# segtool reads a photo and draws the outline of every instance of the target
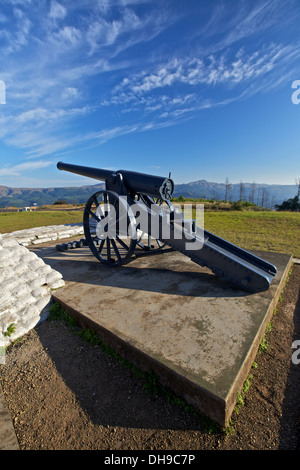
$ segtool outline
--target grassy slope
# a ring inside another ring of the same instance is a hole
[[[222,212],[210,212],[206,211],[204,217],[205,229],[243,248],[250,249],[254,249],[292,254],[296,257],[300,259],[300,213],[276,212],[264,212],[248,211],[242,212],[238,211]]]
[[[39,211],[35,212],[22,212],[18,213],[14,212],[0,213],[0,233],[4,233],[35,227],[51,225],[57,225],[82,222],[83,216],[83,212],[79,211]]]
[[[205,229],[241,247],[249,250],[254,249],[292,254],[296,257],[300,259],[300,213],[276,212],[236,211],[221,212],[217,211],[205,211],[204,221],[205,223]],[[41,212],[17,213],[4,213],[0,214],[0,232],[3,233],[33,227],[82,222],[82,212],[72,211],[45,211]]]

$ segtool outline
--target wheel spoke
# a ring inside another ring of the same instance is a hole
[[[140,243],[142,241],[143,237],[145,234],[145,232],[142,232],[138,240],[137,239],[137,243]]]
[[[127,244],[121,239],[117,236],[116,237],[117,240],[123,247],[124,248],[128,251],[129,251],[129,248]]]
[[[85,207],[84,216],[84,230],[87,242],[94,256],[102,263],[109,266],[119,266],[129,261],[136,245],[136,239],[127,233],[124,238],[119,232],[111,238],[107,236],[105,224],[109,222],[114,214],[112,209],[115,209],[117,218],[116,225],[120,224],[118,210],[118,196],[109,191],[100,191],[91,196]],[[126,217],[127,227],[134,225],[135,221],[128,213]],[[111,216],[108,221],[104,220],[107,216]],[[101,236],[102,231],[104,236]]]
[[[97,199],[96,195],[93,195],[93,199],[96,206],[96,214],[98,211],[100,219],[103,218],[104,218],[104,214],[101,206],[99,203],[98,199]]]
[[[111,239],[111,242],[114,250],[116,254],[119,261],[120,262],[122,262],[122,259],[119,251],[114,240],[115,239]]]
[[[111,257],[110,244],[110,240],[107,236],[106,241],[107,255],[107,259],[110,264]]]
[[[108,215],[108,207],[109,203],[108,202],[108,198],[107,193],[104,193],[104,216],[107,217]]]
[[[92,196],[94,201],[97,208],[99,207],[99,203],[95,194]]]
[[[103,241],[102,239],[98,249],[98,253],[100,256],[101,251],[102,251],[105,241],[105,239],[103,239]]]
[[[92,217],[93,218],[98,222],[100,221],[99,217],[93,212],[89,209],[88,210],[89,213]]]

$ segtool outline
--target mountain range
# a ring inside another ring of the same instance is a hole
[[[175,185],[174,197],[197,198],[238,201],[240,199],[249,201],[266,208],[271,208],[276,204],[280,204],[285,200],[292,198],[297,194],[298,189],[297,185],[288,185],[244,183],[236,183],[234,184],[209,182],[205,180],[198,180],[198,181],[182,184]],[[59,200],[63,200],[69,203],[85,203],[91,195],[97,191],[104,189],[104,183],[77,187],[39,188],[12,188],[4,186],[0,186],[0,207],[20,207],[36,205],[40,206],[52,204]]]

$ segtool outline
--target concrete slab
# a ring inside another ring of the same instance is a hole
[[[7,407],[6,401],[2,389],[0,385],[0,450],[19,450],[19,446],[13,426],[11,420]]]
[[[94,258],[87,247],[57,253],[54,247],[34,247],[34,251],[48,264],[62,273],[67,286],[54,292],[54,299],[60,303],[84,326],[94,329],[105,342],[114,348],[122,355],[143,370],[152,370],[159,376],[162,383],[195,407],[200,412],[210,417],[222,426],[227,425],[235,405],[237,395],[249,373],[267,324],[274,310],[292,262],[291,256],[284,254],[254,252],[277,266],[278,272],[269,290],[258,294],[250,294],[236,289],[221,281],[208,269],[200,267],[178,252],[139,258],[120,268],[106,268]]]

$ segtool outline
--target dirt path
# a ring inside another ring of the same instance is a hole
[[[201,418],[188,413],[178,406],[169,403],[164,395],[153,396],[146,392],[142,381],[115,359],[107,355],[97,346],[93,346],[72,333],[62,321],[44,322],[28,334],[18,343],[9,349],[6,355],[6,364],[0,366],[0,380],[21,450],[47,449],[51,450],[76,449],[144,450],[251,449],[300,449],[300,365],[294,365],[291,360],[293,351],[292,342],[300,338],[300,265],[294,265],[292,273],[286,286],[272,322],[272,330],[266,334],[268,349],[256,357],[257,367],[253,369],[250,387],[244,398],[244,404],[233,418],[233,432],[228,434],[221,432],[211,433]]]

